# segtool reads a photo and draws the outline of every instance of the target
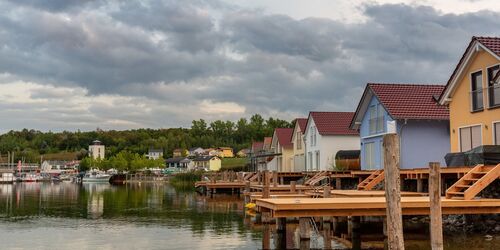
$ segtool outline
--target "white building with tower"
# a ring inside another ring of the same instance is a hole
[[[105,147],[100,140],[96,140],[94,141],[93,141],[92,145],[89,145],[89,156],[93,158],[91,159],[99,159],[97,158],[104,159],[105,157]]]

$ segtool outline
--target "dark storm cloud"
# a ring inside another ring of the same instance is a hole
[[[363,10],[364,22],[350,23],[322,18],[309,18],[298,20],[285,15],[271,15],[227,5],[223,2],[199,1],[114,1],[91,4],[67,2],[59,6],[55,0],[43,6],[35,1],[24,1],[22,5],[36,8],[20,8],[18,2],[0,3],[0,72],[21,80],[57,86],[79,86],[88,90],[88,95],[108,94],[149,98],[167,108],[154,107],[180,124],[185,125],[194,117],[203,117],[203,113],[195,108],[204,100],[236,103],[245,107],[247,115],[256,112],[264,114],[285,113],[306,115],[308,110],[354,110],[366,82],[414,82],[445,83],[472,35],[497,35],[500,24],[499,13],[487,11],[461,14],[444,14],[430,7],[399,5],[364,5]],[[88,109],[90,113],[114,119],[116,102],[100,110],[98,106]],[[190,115],[184,117],[178,113],[173,114],[171,107],[181,103],[190,107]],[[58,98],[56,94],[41,91],[32,98]],[[160,124],[160,118],[147,118],[149,124]],[[137,121],[140,113],[133,113],[130,119]]]
[[[7,0],[20,5],[24,5],[33,7],[45,10],[54,11],[60,11],[69,10],[75,8],[80,8],[85,6],[93,2],[99,2],[102,0],[42,0],[44,1],[38,0]]]

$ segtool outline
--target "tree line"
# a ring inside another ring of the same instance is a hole
[[[29,162],[39,162],[42,155],[66,152],[75,152],[75,157],[82,160],[87,154],[88,146],[96,139],[101,141],[106,147],[106,159],[116,156],[121,152],[140,155],[146,154],[149,148],[164,149],[164,158],[171,157],[173,149],[182,148],[201,147],[205,148],[226,146],[231,147],[236,151],[250,146],[253,141],[261,141],[266,136],[271,136],[275,128],[282,127],[292,127],[292,122],[274,118],[264,119],[260,114],[255,114],[249,119],[241,118],[235,122],[219,120],[208,122],[202,119],[193,120],[190,128],[146,129],[139,129],[120,131],[112,130],[106,131],[99,129],[92,131],[84,132],[80,131],[46,132],[35,130],[24,129],[20,131],[13,131],[0,135],[0,152],[3,156],[1,160],[6,162],[6,152],[15,152],[15,162],[22,160]]]

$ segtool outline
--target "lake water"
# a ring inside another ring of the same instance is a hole
[[[114,186],[105,184],[40,183],[18,183],[14,184],[0,184],[0,249],[224,249],[262,249],[263,230],[274,231],[273,227],[265,229],[261,226],[252,223],[252,217],[245,214],[243,201],[235,196],[219,194],[212,198],[200,195],[192,191],[177,190],[169,185],[141,184]],[[483,236],[469,236],[457,235],[445,239],[446,249],[500,249],[500,236],[486,241]],[[295,225],[289,225],[285,244],[290,247],[300,246],[296,238]],[[427,239],[405,242],[409,249],[429,249]],[[311,247],[322,247],[322,238],[318,237],[310,241]],[[332,248],[342,249],[343,245],[333,241]],[[275,235],[270,236],[271,247],[275,246],[273,242]]]

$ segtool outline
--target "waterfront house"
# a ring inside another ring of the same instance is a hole
[[[148,150],[148,154],[145,156],[149,159],[155,160],[159,159],[163,157],[163,149],[157,149],[151,148]]]
[[[351,128],[359,131],[361,140],[361,168],[364,170],[384,168],[383,148],[383,135],[390,133],[397,133],[400,138],[400,168],[416,168],[427,167],[429,162],[440,162],[444,165],[444,157],[449,151],[449,112],[444,106],[439,106],[435,99],[444,90],[444,85],[406,84],[393,84],[367,83],[363,94],[351,123]]]
[[[259,157],[266,152],[263,150],[264,142],[252,142],[252,146],[251,146],[249,155],[248,155],[250,159],[250,163],[254,171],[255,170],[260,170],[265,169],[267,162],[266,158],[264,157]]]
[[[193,156],[192,157],[196,156],[203,155],[205,151],[203,148],[199,147],[194,147],[189,149],[189,156]]]
[[[499,79],[500,69],[500,37],[473,37],[449,79],[446,86],[439,99],[439,104],[449,106],[450,118],[450,145],[451,152],[463,152],[482,145],[500,145],[500,84]]]
[[[220,147],[216,149],[219,151],[219,156],[225,158],[230,158],[234,157],[234,153],[232,148],[228,147]]]
[[[293,131],[293,128],[276,128],[274,131],[271,143],[271,151],[276,155],[272,161],[268,163],[268,170],[276,170],[280,172],[289,172],[292,170],[293,158],[293,145],[291,140]]]
[[[217,171],[221,169],[221,158],[217,156],[199,156],[193,159],[194,167],[196,169],[211,171]]]
[[[308,118],[304,135],[304,139],[306,163],[306,171],[323,170],[331,170],[335,168],[335,156],[339,150],[359,150],[360,146],[360,141],[358,131],[350,128],[350,123],[355,112],[310,112]]]
[[[102,142],[98,140],[94,140],[90,146],[89,144],[89,151],[88,149],[89,155],[92,159],[104,159],[105,157],[105,147],[102,143]]]
[[[264,137],[263,144],[263,145],[262,149],[266,152],[271,152],[271,149],[272,137]]]
[[[295,124],[291,139],[293,146],[293,166],[292,171],[304,171],[305,169],[305,155],[304,134],[305,128],[307,124],[307,118],[299,118],[295,120]]]
[[[183,169],[190,170],[194,167],[193,161],[188,158],[184,157],[176,157],[172,158],[169,158],[165,160],[165,161],[167,168],[179,168]]]

